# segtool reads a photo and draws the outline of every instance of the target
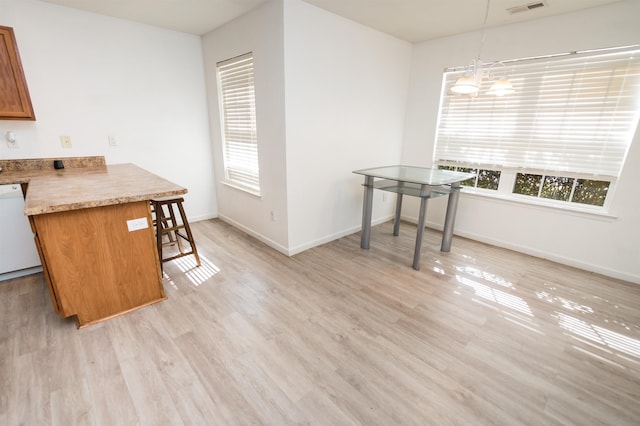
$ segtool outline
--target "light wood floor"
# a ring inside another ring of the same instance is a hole
[[[391,222],[373,228],[370,251],[361,250],[357,233],[289,259],[218,220],[192,224],[204,266],[194,269],[189,257],[165,264],[165,287],[169,300],[78,331],[72,318],[64,320],[54,315],[41,274],[0,283],[0,425],[211,425],[260,424],[365,425],[522,424],[629,425],[640,424],[640,286],[608,278],[455,237],[451,253],[439,253],[439,232],[426,230],[421,271],[414,271],[411,266],[415,226],[403,224],[400,237],[393,238]]]

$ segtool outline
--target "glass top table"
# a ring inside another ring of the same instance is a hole
[[[475,176],[475,174],[469,173],[458,172],[447,170],[395,165],[397,166],[389,166],[372,168],[353,171],[353,173],[372,177],[404,182],[434,186],[437,185],[447,185],[466,180]]]
[[[399,235],[399,226],[403,194],[421,198],[417,229],[416,242],[414,253],[413,268],[419,271],[419,267],[427,203],[429,199],[446,195],[448,200],[441,246],[441,251],[446,252],[450,250],[461,182],[473,178],[476,174],[446,170],[397,165],[356,170],[352,173],[364,175],[365,179],[364,186],[363,211],[361,241],[361,248],[369,249],[370,241],[373,189],[377,189],[397,193],[396,209],[393,236]]]

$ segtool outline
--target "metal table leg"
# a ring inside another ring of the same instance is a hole
[[[418,219],[417,230],[414,254],[413,265],[413,269],[418,270],[420,269],[420,262],[422,243],[422,239],[425,225],[426,215],[426,211],[428,199],[430,195],[430,188],[426,185],[421,185],[421,199],[419,215]]]
[[[374,179],[373,176],[365,176],[363,203],[362,229],[361,234],[361,248],[365,249],[369,249],[370,238],[373,195],[373,183]]]
[[[403,194],[398,192],[397,197],[396,206],[396,210],[394,222],[393,235],[398,237],[399,233],[400,219],[401,213]]]
[[[448,197],[448,201],[443,232],[441,247],[441,252],[449,252],[451,246],[453,234],[455,220],[459,196],[460,188],[459,181],[451,185],[451,191]]]

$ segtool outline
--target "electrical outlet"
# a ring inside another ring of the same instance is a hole
[[[69,136],[60,136],[60,138],[61,146],[64,148],[72,148],[71,137]]]
[[[109,135],[108,137],[109,145],[110,147],[114,147],[118,146],[118,140],[115,135]]]
[[[274,211],[272,211],[274,210],[270,211],[270,218],[272,222],[275,222],[276,220],[276,215]]]

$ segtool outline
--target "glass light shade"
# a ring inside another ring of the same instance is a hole
[[[505,78],[501,78],[492,85],[490,89],[486,93],[491,95],[502,96],[507,94],[511,94],[515,92],[509,80]]]
[[[451,88],[450,90],[455,93],[460,94],[471,94],[479,92],[479,87],[474,76],[466,72],[463,76],[461,76]]]

